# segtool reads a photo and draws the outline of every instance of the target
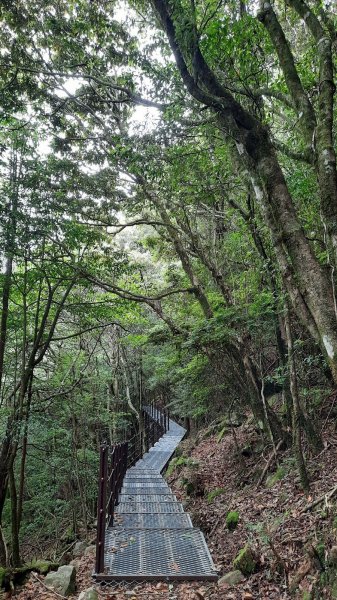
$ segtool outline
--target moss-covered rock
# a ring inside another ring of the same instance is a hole
[[[49,561],[38,560],[32,562],[27,565],[27,569],[30,571],[35,571],[43,575],[45,575],[51,571],[53,570],[57,570],[59,568],[59,564]]]
[[[0,590],[3,586],[6,590],[7,589],[14,585],[15,586],[24,584],[28,578],[31,571],[35,571],[42,575],[46,575],[52,570],[58,569],[59,565],[58,563],[54,563],[50,561],[37,560],[30,563],[24,564],[23,566],[16,568],[10,568],[6,569],[0,566]]]
[[[234,531],[236,528],[238,524],[239,518],[239,513],[236,511],[231,511],[227,514],[226,519],[226,525],[229,531]]]
[[[79,600],[99,600],[97,591],[92,587],[84,591],[82,591],[78,599]]]
[[[219,579],[218,584],[220,586],[224,584],[231,586],[237,585],[237,584],[241,582],[245,579],[244,576],[240,570],[236,570],[228,573]]]
[[[76,578],[76,570],[74,566],[66,565],[61,567],[55,572],[50,572],[46,577],[45,582],[46,586],[50,588],[62,596],[69,596],[75,592]]]
[[[234,568],[240,570],[244,575],[248,576],[255,572],[257,567],[257,562],[256,557],[251,547],[247,544],[243,549],[241,549],[239,553],[235,559],[234,558],[233,564]]]

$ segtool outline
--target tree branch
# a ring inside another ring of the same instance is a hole
[[[310,101],[303,87],[296,68],[294,58],[284,32],[270,3],[268,2],[262,2],[262,7],[258,15],[259,21],[264,25],[268,32],[278,57],[281,68],[290,94],[302,122],[306,142],[310,147],[312,144],[313,136],[316,124],[316,119],[314,111]]]

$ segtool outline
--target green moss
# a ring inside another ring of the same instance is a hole
[[[187,466],[194,467],[198,466],[198,463],[192,459],[188,457],[182,456],[178,456],[180,457],[173,458],[170,463],[168,467],[166,472],[166,476],[169,477],[176,470],[184,466]]]
[[[231,511],[227,514],[226,519],[226,525],[229,530],[230,531],[234,531],[236,528],[238,524],[239,518],[239,513],[236,511]]]
[[[266,487],[270,488],[272,487],[285,476],[286,472],[285,468],[283,467],[278,467],[278,468],[275,473],[269,476],[266,481]]]
[[[233,564],[234,568],[240,570],[244,575],[248,576],[252,574],[256,569],[257,563],[255,559],[254,554],[250,546],[248,544],[242,549],[241,549],[239,553],[235,559],[234,558]]]
[[[32,562],[27,565],[27,569],[31,571],[36,571],[41,574],[44,575],[48,573],[52,570],[56,570],[61,566],[57,563],[52,562],[48,561],[38,560]]]
[[[207,501],[210,503],[217,497],[225,493],[226,490],[222,488],[216,488],[207,494]]]
[[[25,564],[20,567],[12,569],[7,569],[0,567],[0,589],[6,585],[11,582],[15,585],[22,585],[26,580],[28,576],[31,571],[35,571],[40,574],[45,575],[49,572],[53,570],[57,570],[60,564],[49,561],[37,560],[30,563]]]

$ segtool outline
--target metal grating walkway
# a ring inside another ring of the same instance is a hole
[[[183,505],[177,501],[161,474],[186,432],[182,427],[170,419],[168,432],[132,467],[126,473],[115,514],[113,527],[107,528],[105,546],[105,573],[97,575],[97,581],[204,580],[217,580],[217,575],[202,532],[193,527],[190,516],[184,512]]]

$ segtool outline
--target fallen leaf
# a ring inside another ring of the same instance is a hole
[[[157,584],[156,587],[157,590],[167,591],[168,587],[167,589],[167,584],[166,584],[162,582],[161,582]]]

